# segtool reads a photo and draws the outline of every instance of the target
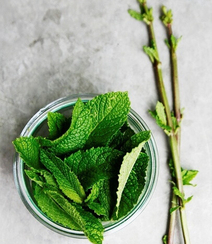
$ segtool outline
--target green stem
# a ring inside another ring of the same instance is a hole
[[[174,113],[178,123],[179,125],[181,121],[181,117],[180,100],[179,85],[178,76],[178,72],[177,57],[175,48],[174,48],[171,40],[172,34],[173,36],[172,29],[172,25],[170,22],[168,25],[167,23],[167,28],[168,38],[170,46],[171,67],[172,78],[173,94]],[[177,135],[176,136],[178,140],[178,145],[180,151],[180,144],[181,132],[179,128]]]
[[[182,177],[181,170],[179,154],[178,147],[178,142],[175,136],[171,136],[170,139],[170,143],[172,156],[174,164],[176,179],[176,183],[179,190],[182,194],[184,194]],[[185,207],[182,202],[180,198],[179,200],[179,204],[180,208],[179,207],[180,214],[181,224],[184,240],[185,244],[190,244],[190,240],[189,235],[187,223],[185,209]]]
[[[176,211],[173,211],[170,215],[168,230],[168,235],[167,244],[173,244],[174,240],[174,234],[176,219]],[[178,206],[178,199],[176,195],[175,195],[173,191],[172,193],[171,208],[173,208],[177,206]]]
[[[172,129],[171,135],[170,135],[169,139],[174,166],[175,170],[176,180],[176,184],[180,193],[184,194],[183,188],[183,184],[181,170],[179,152],[179,141],[174,132],[173,124],[172,122],[171,113],[167,97],[164,85],[162,72],[161,68],[161,64],[157,47],[156,39],[155,37],[153,23],[153,18],[151,18],[145,23],[147,23],[149,34],[150,44],[153,43],[157,58],[155,58],[153,64],[155,72],[159,93],[162,102],[165,108],[167,119],[168,124]],[[171,50],[173,73],[174,95],[175,106],[176,112],[178,116],[180,103],[179,102],[179,90],[177,68],[177,61],[175,51],[172,46]],[[180,213],[181,219],[181,223],[185,244],[190,244],[189,238],[186,217],[185,212],[185,208],[182,202],[179,198]],[[140,3],[146,16],[150,13],[146,5],[146,1],[141,1]],[[171,219],[172,223],[171,224],[173,229],[174,224],[174,219]],[[168,30],[169,30],[172,35],[171,25]],[[173,235],[172,230],[170,230],[172,234]]]
[[[156,40],[154,32],[153,22],[149,22],[151,23],[148,26],[147,24],[150,37],[150,43],[154,43],[156,52],[157,52],[158,60],[155,59],[153,65],[155,72],[156,79],[157,81],[157,85],[159,93],[160,98],[165,108],[165,110],[167,117],[167,121],[168,125],[172,128],[172,122],[171,113],[167,97],[163,80],[162,70],[161,68],[161,64],[158,51],[157,46]]]

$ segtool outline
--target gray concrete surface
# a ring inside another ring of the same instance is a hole
[[[0,17],[0,150],[0,244],[7,244],[66,244],[70,243],[77,244],[90,243],[86,240],[76,240],[55,233],[44,227],[30,214],[23,204],[14,185],[12,166],[14,150],[11,142],[18,136],[24,126],[34,113],[53,100],[70,94],[83,93],[103,93],[109,91],[128,91],[133,109],[137,111],[150,127],[157,143],[160,157],[160,169],[158,183],[153,197],[143,213],[131,224],[118,232],[105,237],[104,244],[126,244],[130,243],[161,244],[161,239],[166,230],[168,214],[170,190],[169,182],[170,177],[167,162],[169,152],[167,148],[167,141],[162,131],[157,127],[147,111],[154,107],[158,98],[151,63],[142,50],[142,46],[148,43],[146,27],[143,23],[130,18],[127,12],[128,8],[139,9],[135,0],[101,0],[80,1],[68,0],[31,1],[27,0],[1,0]],[[192,0],[180,0],[176,1],[166,0],[153,0],[149,2],[154,8],[156,35],[162,63],[165,84],[167,89],[169,100],[171,96],[169,54],[164,42],[166,35],[164,28],[159,20],[160,6],[164,4],[173,10],[174,16],[174,24],[173,28],[175,35],[182,38],[178,50],[180,90],[182,107],[186,107],[182,128],[181,160],[184,168],[200,170],[194,182],[198,186],[185,188],[186,196],[194,195],[193,199],[187,206],[187,215],[191,241],[192,244],[211,243],[212,235],[211,229],[212,223],[212,166],[211,157],[212,137],[211,128],[212,114],[211,110],[212,100],[211,96],[212,86],[212,1]],[[177,227],[176,244],[182,244],[181,233]]]

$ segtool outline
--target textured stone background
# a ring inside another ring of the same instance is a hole
[[[65,237],[55,233],[44,227],[30,214],[21,201],[16,189],[13,178],[12,164],[14,151],[11,141],[19,135],[23,127],[35,112],[53,100],[70,94],[83,93],[103,93],[109,91],[128,90],[133,107],[144,119],[152,131],[158,145],[160,160],[160,169],[158,183],[153,197],[143,213],[131,224],[118,232],[105,237],[104,244],[124,244],[133,243],[160,244],[162,236],[165,232],[168,214],[170,185],[167,183],[170,178],[167,166],[168,151],[165,137],[147,113],[148,109],[153,108],[158,98],[155,86],[154,78],[150,61],[142,50],[142,46],[147,44],[148,40],[146,28],[144,24],[129,17],[127,12],[128,8],[139,9],[135,0],[82,0],[78,1],[68,0],[31,1],[27,0],[0,0],[0,106],[0,227],[0,244],[47,244],[70,243],[77,244],[90,243],[86,240],[78,240]],[[212,142],[211,123],[212,119],[211,110],[212,73],[211,69],[212,59],[212,1],[192,0],[152,0],[150,4],[154,7],[155,27],[161,59],[163,63],[164,78],[169,98],[171,94],[169,62],[169,53],[164,43],[165,33],[164,28],[158,18],[161,4],[173,9],[174,17],[174,31],[176,36],[183,36],[178,51],[181,99],[182,107],[185,107],[185,116],[182,125],[182,164],[185,168],[196,169],[200,171],[195,181],[197,188],[186,187],[186,195],[194,195],[193,199],[187,206],[188,222],[192,244],[210,243],[212,236],[211,228],[212,224],[212,171],[211,152]],[[175,243],[183,243],[180,239]]]

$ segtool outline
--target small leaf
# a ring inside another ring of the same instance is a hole
[[[128,12],[130,15],[132,17],[137,20],[142,21],[143,19],[142,14],[138,12],[131,9],[129,9]]]
[[[120,170],[118,178],[119,185],[118,186],[117,194],[116,211],[116,216],[118,216],[119,207],[121,200],[122,194],[124,190],[126,184],[131,171],[139,155],[144,144],[145,143],[140,143],[138,147],[132,149],[132,151],[124,156],[122,164]]]
[[[61,224],[66,227],[70,228],[74,230],[82,230],[82,229],[78,224],[73,217],[68,214],[57,204],[53,198],[49,197],[46,193],[43,188],[36,184],[35,186],[34,195],[36,201],[38,205],[38,206],[44,214],[45,214],[55,222]],[[56,188],[55,191],[57,191]]]
[[[190,183],[196,176],[198,172],[197,170],[182,170],[183,185],[191,185],[196,186]]]
[[[22,137],[18,138],[13,141],[13,144],[16,150],[20,155],[20,156],[27,165],[31,168],[39,169],[40,168],[39,153],[39,144],[37,140],[32,136],[28,137]]]
[[[177,207],[170,208],[170,214],[174,212],[175,211],[181,207],[179,206],[175,206]]]
[[[154,47],[150,47],[144,46],[143,48],[144,52],[148,55],[152,63],[154,63],[155,60],[159,61],[158,53],[157,52],[155,48]]]
[[[163,239],[163,244],[167,244],[168,242],[167,243],[168,236],[166,235],[164,235],[162,241]]]
[[[67,120],[64,115],[60,114],[62,113],[52,112],[48,112],[47,117],[47,121],[49,129],[49,139],[51,139],[52,140],[57,138],[63,134],[68,128],[68,126],[66,124]]]
[[[168,9],[164,6],[162,6],[162,10],[163,14],[160,18],[164,24],[166,26],[170,24],[172,24],[173,20],[173,18],[172,11],[170,10],[166,10]]]
[[[174,194],[179,197],[182,201],[182,203],[183,207],[186,203],[190,202],[193,196],[188,197],[186,200],[185,195],[185,194],[180,192],[178,188],[175,186],[174,185],[173,190]]]
[[[55,190],[50,188],[44,188],[44,192],[59,205],[61,209],[63,209],[78,226],[83,230],[85,234],[92,243],[97,244],[101,244],[103,239],[103,227],[99,220],[91,213],[87,211],[86,211],[79,205],[70,202]]]
[[[156,112],[159,119],[163,125],[167,125],[167,119],[166,117],[164,105],[160,102],[157,102],[156,107]]]
[[[171,45],[173,48],[175,52],[177,48],[179,43],[182,38],[183,37],[181,37],[177,39],[175,36],[171,35],[170,39]]]
[[[62,160],[54,155],[42,149],[41,148],[40,154],[40,158],[42,163],[54,176],[59,186],[59,187],[67,197],[74,201],[78,203],[82,203],[85,197],[85,193],[83,188],[78,179],[78,178]]]

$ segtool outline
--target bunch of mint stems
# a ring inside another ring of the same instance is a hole
[[[163,238],[164,244],[174,244],[174,236],[177,212],[179,209],[181,227],[185,244],[190,244],[189,234],[186,217],[185,205],[192,197],[185,199],[184,188],[183,190],[184,180],[182,174],[183,169],[181,168],[180,161],[180,127],[182,116],[180,105],[180,101],[178,77],[177,58],[176,51],[178,43],[180,39],[175,38],[172,31],[172,24],[173,20],[172,11],[162,7],[162,14],[161,19],[167,31],[167,38],[166,43],[170,51],[173,94],[173,112],[170,108],[163,80],[162,67],[159,55],[154,31],[153,22],[154,21],[152,8],[148,8],[147,5],[146,0],[138,0],[140,8],[140,12],[132,10],[128,11],[131,16],[138,20],[145,22],[147,26],[149,35],[149,46],[144,46],[144,50],[152,62],[155,73],[156,81],[161,102],[164,110],[165,120],[166,124],[161,123],[160,119],[160,115],[156,113],[155,118],[157,117],[156,121],[168,135],[169,144],[170,146],[172,166],[170,167],[172,176],[172,195],[169,221],[168,232]],[[191,171],[192,172],[185,171],[191,174],[190,180],[193,179],[197,172]],[[187,182],[189,186],[191,182]]]

